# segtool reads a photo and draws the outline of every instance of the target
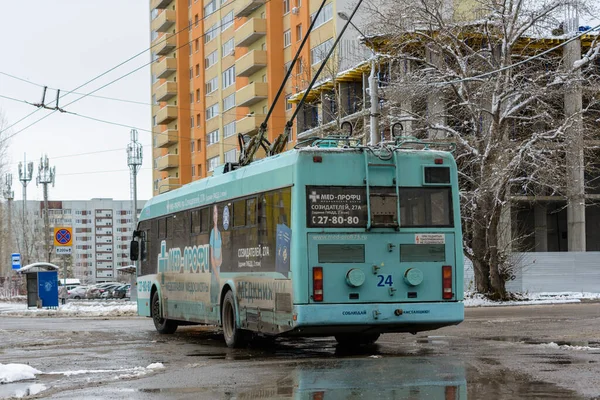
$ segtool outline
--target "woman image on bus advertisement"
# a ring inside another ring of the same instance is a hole
[[[219,275],[222,262],[222,240],[220,232],[218,228],[218,209],[217,205],[214,205],[213,212],[213,227],[211,231],[209,240],[210,250],[211,272],[210,298],[212,304],[217,304],[219,291]]]

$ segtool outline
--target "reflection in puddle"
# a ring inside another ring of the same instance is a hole
[[[18,382],[16,383],[4,384],[0,385],[0,399],[9,398],[21,398],[38,394],[48,388],[45,385],[37,383],[25,382]]]

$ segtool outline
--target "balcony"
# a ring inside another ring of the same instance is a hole
[[[152,51],[159,55],[165,55],[172,51],[176,48],[176,36],[172,34],[167,34],[155,39],[152,43]]]
[[[151,0],[151,9],[166,9],[173,0]]]
[[[172,177],[168,177],[166,178],[161,180],[158,184],[158,188],[157,190],[159,194],[162,193],[179,188],[181,186],[179,178]]]
[[[239,18],[240,17],[244,17],[249,15],[255,10],[262,5],[266,3],[266,0],[237,0],[241,2],[235,6],[235,16]]]
[[[242,57],[236,61],[235,67],[236,71],[236,76],[248,77],[249,76],[263,68],[267,66],[267,52],[263,50],[253,50]]]
[[[236,133],[240,134],[246,134],[250,135],[256,133],[258,130],[265,117],[264,115],[252,115],[241,119],[241,120],[236,121]]]
[[[179,162],[178,155],[172,154],[168,154],[158,158],[156,161],[157,165],[157,169],[161,171],[167,170],[173,168],[175,168],[179,166]]]
[[[166,101],[177,95],[177,82],[165,82],[156,89],[155,94],[157,101]]]
[[[268,83],[259,82],[257,83],[252,83],[244,87],[237,91],[235,97],[237,102],[237,106],[242,107],[247,107],[252,105],[262,100],[267,99],[268,95]]]
[[[178,141],[178,130],[168,129],[168,130],[155,134],[156,137],[155,142],[155,148],[165,148],[177,143]]]
[[[167,124],[177,119],[178,115],[178,110],[176,106],[168,105],[163,107],[157,112],[156,117],[156,124]]]
[[[167,57],[159,62],[153,63],[152,68],[152,73],[159,79],[164,79],[168,77],[177,71],[177,59],[172,57]]]
[[[156,17],[151,23],[151,30],[158,32],[166,32],[175,24],[176,16],[176,12],[173,10],[165,10]]]
[[[267,29],[266,19],[252,18],[249,20],[235,31],[235,39],[236,47],[247,47],[251,44],[260,38],[266,35]]]

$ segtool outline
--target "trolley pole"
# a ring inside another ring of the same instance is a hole
[[[47,154],[40,159],[40,164],[38,167],[38,175],[36,179],[36,185],[43,184],[44,206],[44,238],[47,262],[50,263],[51,259],[52,248],[50,244],[49,226],[48,203],[48,185],[50,182],[54,188],[55,176],[55,167],[50,168]]]
[[[26,154],[24,154],[24,163],[19,162],[18,171],[19,169],[19,180],[21,181],[23,188],[22,222],[22,237],[21,256],[23,261],[23,265],[28,265],[29,262],[28,257],[28,251],[26,247],[26,232],[27,220],[26,216],[27,196],[27,186],[32,179],[34,165],[33,167],[33,162],[27,163],[26,158]]]

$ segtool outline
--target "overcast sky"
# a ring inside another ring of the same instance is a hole
[[[116,0],[94,1],[70,0],[32,0],[5,2],[0,29],[3,35],[0,71],[65,92],[71,90],[150,47],[149,17],[149,2],[145,0]],[[34,161],[34,177],[27,188],[27,198],[31,200],[43,200],[42,187],[36,187],[35,180],[40,157],[47,153],[51,166],[56,166],[56,184],[49,191],[50,200],[84,200],[96,197],[105,197],[122,200],[130,199],[130,177],[127,162],[126,147],[130,139],[130,126],[150,130],[150,67],[148,66],[95,93],[96,95],[140,102],[144,105],[87,97],[64,109],[83,115],[126,125],[122,127],[111,125],[57,112],[14,136],[9,143],[9,169],[13,176],[13,189],[17,200],[22,199],[22,187],[18,179],[18,162],[23,160],[25,152],[28,160]],[[36,103],[40,102],[44,89],[0,74],[0,95]],[[138,199],[147,200],[152,194],[150,132],[139,131],[139,140],[144,146],[144,161],[138,176]],[[146,52],[112,72],[76,92],[87,93],[149,62],[150,54]],[[37,108],[30,105],[0,98],[0,110],[9,126]],[[53,111],[40,110],[12,128],[10,133],[14,133]],[[45,103],[54,106],[56,91],[48,89]],[[60,99],[59,107],[79,97],[72,94]]]

